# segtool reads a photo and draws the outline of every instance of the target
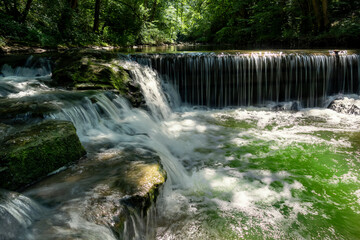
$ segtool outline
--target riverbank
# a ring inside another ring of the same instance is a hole
[[[205,44],[186,42],[180,42],[171,44],[149,45],[141,45],[119,46],[114,45],[102,46],[97,45],[79,46],[68,46],[64,45],[50,46],[42,46],[34,44],[26,44],[14,43],[8,41],[2,45],[0,43],[0,55],[23,54],[36,54],[56,52],[62,52],[70,50],[87,50],[85,49],[93,50],[116,51],[126,50],[127,51],[131,50],[134,51],[140,51],[145,50],[151,48],[159,48],[182,47],[188,47],[204,45],[208,45],[210,44]]]

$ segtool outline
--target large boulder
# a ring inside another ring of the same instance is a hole
[[[110,165],[114,164],[112,176],[109,176],[105,183],[100,184],[94,189],[95,195],[87,200],[85,204],[86,208],[85,216],[89,220],[98,224],[108,226],[120,236],[124,233],[124,227],[129,235],[134,235],[133,222],[129,221],[134,212],[140,216],[145,216],[148,210],[156,200],[161,187],[166,181],[167,175],[160,162],[160,158],[154,153],[148,150],[142,151],[127,150],[122,154],[111,158],[107,160]]]
[[[71,122],[63,121],[45,121],[40,123],[22,128],[17,130],[0,140],[0,186],[7,189],[14,190],[24,187],[36,181],[63,166],[77,160],[86,153],[77,136],[75,128]]]
[[[39,222],[41,229],[45,224],[47,233],[53,239],[72,239],[71,237],[67,238],[63,233],[68,233],[72,236],[76,235],[78,238],[86,239],[90,229],[81,227],[90,225],[97,226],[104,226],[120,237],[120,239],[127,238],[131,239],[135,232],[134,226],[141,226],[139,222],[133,223],[133,221],[142,221],[134,216],[145,216],[156,199],[165,181],[167,176],[156,153],[147,149],[139,148],[126,148],[121,151],[111,151],[97,154],[62,172],[52,176],[34,185],[28,189],[26,194],[31,197],[48,206],[60,207],[57,211],[62,219],[83,219],[79,226],[69,226],[68,222],[63,223],[59,222],[58,218],[47,218],[45,223]],[[56,231],[61,231],[62,235],[56,238]],[[126,236],[121,237],[124,232],[126,229]],[[44,238],[43,234],[40,230],[39,234]]]
[[[144,99],[142,95],[138,84],[137,84],[131,79],[127,70],[122,67],[118,60],[118,55],[114,53],[106,51],[94,51],[85,50],[81,51],[71,51],[63,54],[56,60],[52,76],[54,84],[72,89],[80,90],[115,89],[123,96],[129,100],[134,107],[138,107],[144,104]]]

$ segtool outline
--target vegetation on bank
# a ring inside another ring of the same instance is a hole
[[[33,0],[2,0],[0,6],[0,47],[14,42],[26,45],[49,46],[55,46],[64,45],[69,46],[108,45],[129,46],[127,45],[173,43],[177,41],[188,41],[208,43],[230,43],[245,46],[286,46],[290,47],[335,46],[358,46],[357,40],[360,36],[360,0],[299,0],[295,1],[275,0],[175,0],[171,1],[163,0]]]

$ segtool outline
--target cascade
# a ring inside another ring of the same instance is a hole
[[[173,144],[167,135],[169,135],[160,120],[171,115],[171,111],[168,102],[160,86],[160,81],[155,72],[148,67],[145,67],[133,62],[125,62],[126,67],[130,67],[130,72],[135,81],[139,84],[146,100],[146,104],[150,111],[149,113],[139,109],[132,109],[124,98],[110,92],[100,93],[86,98],[80,103],[70,107],[64,108],[58,113],[50,114],[48,118],[72,121],[75,126],[81,142],[86,145],[91,145],[90,149],[97,152],[101,146],[108,144],[114,146],[136,145],[145,147],[154,150],[158,154],[161,159],[165,169],[170,177],[170,181],[183,185],[186,184],[186,178],[187,174],[185,169],[169,150],[169,145]]]
[[[151,112],[153,117],[157,119],[162,119],[167,117],[171,114],[171,110],[169,106],[168,101],[162,89],[161,83],[157,73],[153,70],[148,67],[139,65],[138,63],[128,60],[120,60],[119,64],[129,70],[131,76],[140,86],[144,96],[147,106]]]
[[[84,216],[85,204],[96,192],[92,187],[100,179],[108,179],[111,172],[95,161],[96,170],[81,180],[75,175],[67,182],[51,181],[38,188],[30,189],[23,193],[31,198],[36,190],[47,196],[52,190],[56,193],[55,198],[50,197],[45,203],[46,208],[27,197],[23,196],[0,202],[1,221],[10,224],[0,226],[0,237],[26,239],[117,239],[229,239],[298,238],[351,239],[356,238],[360,232],[356,225],[359,220],[360,206],[358,141],[360,121],[360,116],[336,112],[330,109],[308,108],[296,112],[282,111],[271,111],[267,108],[209,109],[189,108],[173,113],[171,108],[182,104],[206,106],[216,108],[231,106],[265,105],[269,102],[298,101],[305,107],[323,106],[332,94],[360,93],[360,55],[291,54],[160,54],[130,55],[136,62],[125,60],[118,61],[139,85],[146,101],[147,109],[132,108],[124,98],[110,91],[55,91],[51,88],[39,87],[51,74],[46,62],[21,68],[3,67],[0,79],[0,97],[7,98],[28,96],[40,102],[45,99],[58,107],[57,111],[47,114],[46,118],[73,121],[79,137],[90,157],[118,154],[129,149],[140,149],[156,153],[160,158],[168,177],[155,205],[148,210],[147,216],[136,213],[127,218],[122,236],[115,236],[110,227],[96,223]],[[31,83],[28,88],[17,87],[16,83]],[[80,165],[79,172],[85,171]],[[13,235],[19,232],[23,235]]]
[[[360,56],[355,54],[338,54],[334,55],[318,54],[306,54],[292,53],[288,54],[278,53],[225,54],[203,53],[188,53],[184,54],[135,54],[130,57],[141,64],[149,66],[158,71],[161,77],[166,81],[172,83],[181,97],[183,103],[188,104],[220,108],[230,106],[243,106],[264,105],[270,102],[278,102],[299,101],[303,107],[323,107],[324,102],[329,95],[341,93],[342,94],[358,93],[360,89]]]
[[[0,71],[0,76],[6,77],[10,76],[27,77],[36,77],[47,76],[51,75],[51,72],[52,68],[50,59],[46,58],[36,58],[32,56],[29,56],[23,66],[21,66],[13,67],[7,64],[3,65]]]
[[[27,59],[24,65],[22,66],[13,67],[5,63],[0,70],[0,98],[3,97],[15,98],[20,97],[34,95],[41,91],[46,91],[51,89],[43,83],[51,80],[51,71],[52,69],[50,60],[46,58],[35,58],[31,56],[27,58]]]
[[[2,223],[0,226],[0,239],[27,239],[28,231],[29,226],[35,222],[40,215],[44,213],[45,209],[31,199],[21,194],[0,189],[0,222]]]

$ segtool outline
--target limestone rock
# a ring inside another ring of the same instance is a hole
[[[118,58],[117,54],[105,51],[88,51],[70,52],[64,54],[56,60],[52,78],[55,84],[58,85],[78,90],[115,89],[122,95],[129,100],[134,107],[139,107],[144,103],[144,99],[138,85],[133,82],[129,75],[128,71],[122,67],[117,60]]]
[[[138,216],[145,216],[156,199],[162,186],[166,180],[166,173],[163,169],[157,154],[150,150],[141,148],[132,148],[128,147],[120,151],[113,151],[101,153],[84,160],[62,172],[45,179],[27,190],[27,195],[48,206],[59,206],[61,214],[65,219],[69,219],[71,215],[75,215],[87,222],[99,226],[105,226],[112,229],[113,232],[120,236],[124,233],[124,228],[131,232],[133,227],[132,218],[134,214]],[[52,226],[61,227],[65,232],[70,227],[66,224],[52,223],[47,219],[51,226],[45,228],[52,232]],[[68,232],[75,232],[81,236],[83,234],[81,229],[73,230]]]

